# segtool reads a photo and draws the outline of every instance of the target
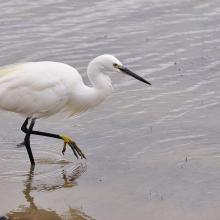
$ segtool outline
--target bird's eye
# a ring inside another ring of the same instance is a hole
[[[115,64],[114,62],[113,67],[118,68],[119,66],[116,62]]]

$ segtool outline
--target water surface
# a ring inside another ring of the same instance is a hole
[[[114,77],[115,90],[113,95],[100,106],[74,119],[51,121],[38,121],[36,129],[59,133],[66,133],[73,137],[85,152],[88,157],[88,161],[76,160],[69,149],[62,157],[62,142],[40,137],[32,137],[32,149],[38,163],[34,170],[30,170],[27,154],[25,148],[16,148],[16,144],[22,141],[24,135],[19,131],[24,118],[10,113],[1,113],[0,122],[0,215],[5,215],[13,219],[95,219],[99,220],[144,219],[159,220],[163,219],[196,220],[219,220],[220,190],[220,151],[219,147],[220,115],[220,73],[220,5],[218,1],[196,0],[190,1],[136,0],[72,1],[58,0],[30,1],[26,0],[14,1],[1,1],[0,28],[0,65],[28,61],[51,60],[67,63],[76,67],[88,83],[85,72],[88,62],[96,56],[105,53],[114,54],[127,66],[150,81],[154,86],[149,87],[128,77]]]

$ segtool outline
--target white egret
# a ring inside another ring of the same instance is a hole
[[[77,157],[85,158],[85,156],[79,148],[71,138],[65,135],[55,134],[33,130],[36,119],[48,117],[57,113],[64,111],[71,116],[84,111],[99,104],[101,102],[112,92],[112,87],[111,80],[108,75],[103,74],[110,71],[117,73],[121,72],[131,76],[149,85],[151,85],[148,81],[137,75],[128,69],[124,67],[118,59],[111,55],[101,55],[92,60],[89,64],[87,69],[87,73],[92,86],[88,86],[84,84],[81,76],[76,69],[66,64],[62,63],[48,61],[36,62],[30,62],[5,66],[0,68],[0,109],[17,113],[27,117],[21,128],[22,131],[26,134],[24,140],[31,164],[35,164],[34,158],[30,146],[30,134],[38,135],[61,139],[64,141],[64,145],[62,153],[64,153],[66,149],[66,144],[71,147],[75,156]],[[30,125],[28,125],[30,119]]]

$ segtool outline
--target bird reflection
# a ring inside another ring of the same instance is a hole
[[[72,187],[76,185],[76,179],[86,170],[86,166],[85,166],[81,164],[73,170],[69,175],[66,170],[65,172],[63,169],[62,174],[62,183],[51,186],[46,186],[46,184],[42,184],[36,187],[32,187],[34,175],[34,166],[31,167],[26,181],[25,181],[23,193],[25,198],[29,205],[27,206],[21,205],[17,210],[13,210],[6,215],[8,217],[5,219],[14,220],[64,220],[62,219],[71,220],[91,220],[92,218],[88,216],[84,213],[79,210],[71,208],[65,213],[61,215],[50,209],[50,210],[45,209],[41,208],[38,208],[31,193],[32,190],[55,190],[59,188],[61,188]]]

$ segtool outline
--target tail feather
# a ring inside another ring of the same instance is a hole
[[[0,78],[15,72],[20,68],[22,64],[10,64],[12,65],[8,65],[0,67]]]

